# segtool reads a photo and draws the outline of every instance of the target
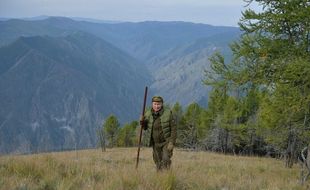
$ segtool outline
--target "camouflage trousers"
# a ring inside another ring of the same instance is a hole
[[[157,171],[164,169],[170,169],[171,163],[171,158],[173,154],[173,150],[168,150],[167,148],[168,144],[166,143],[165,145],[161,146],[153,145],[153,159],[156,165]]]

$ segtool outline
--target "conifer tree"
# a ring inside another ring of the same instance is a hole
[[[310,137],[306,131],[309,127],[310,121],[310,98],[309,100],[310,89],[309,81],[310,71],[310,5],[308,0],[285,0],[281,1],[273,0],[245,0],[248,4],[257,3],[263,8],[259,13],[247,8],[240,20],[239,25],[243,33],[239,41],[234,42],[231,46],[233,57],[232,61],[228,63],[221,54],[217,53],[212,56],[211,60],[211,70],[206,71],[206,84],[213,86],[213,94],[210,95],[209,110],[212,110],[214,124],[219,124],[226,121],[225,112],[229,111],[225,107],[228,103],[229,98],[221,98],[219,97],[232,96],[237,98],[237,112],[234,124],[245,125],[246,134],[256,137],[260,134],[264,141],[268,141],[278,152],[284,152],[287,159],[287,166],[291,167],[296,154],[300,148]],[[251,147],[253,151],[255,142],[251,138],[239,138],[248,143],[247,147]],[[235,90],[242,93],[237,96],[233,94]]]
[[[103,125],[104,130],[107,138],[109,142],[110,147],[113,147],[116,143],[116,139],[119,131],[120,125],[116,116],[112,115],[108,116]]]
[[[125,124],[120,130],[117,139],[117,145],[119,146],[123,146],[127,147],[134,146],[136,143],[137,142],[136,138],[136,131],[138,124],[138,122],[137,121],[133,121],[129,124]]]

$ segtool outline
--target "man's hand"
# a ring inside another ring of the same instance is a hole
[[[140,125],[143,126],[144,124],[145,117],[142,115],[140,117]]]
[[[167,150],[172,151],[174,147],[173,143],[171,142],[169,142],[167,148]]]
[[[147,121],[145,120],[145,116],[141,115],[140,118],[140,126],[143,127],[144,130],[147,130],[148,126],[147,128]]]

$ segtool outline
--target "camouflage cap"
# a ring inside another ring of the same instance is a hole
[[[152,98],[152,102],[163,102],[163,98],[160,96],[153,96]]]

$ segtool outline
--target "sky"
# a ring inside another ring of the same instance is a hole
[[[248,8],[243,0],[0,0],[0,17],[9,18],[25,18],[45,15],[52,16],[79,17],[115,21],[129,21],[133,22],[148,21],[183,21],[208,24],[219,26],[238,26],[238,22],[241,17],[241,12]],[[251,5],[250,9],[258,10],[258,5]]]

